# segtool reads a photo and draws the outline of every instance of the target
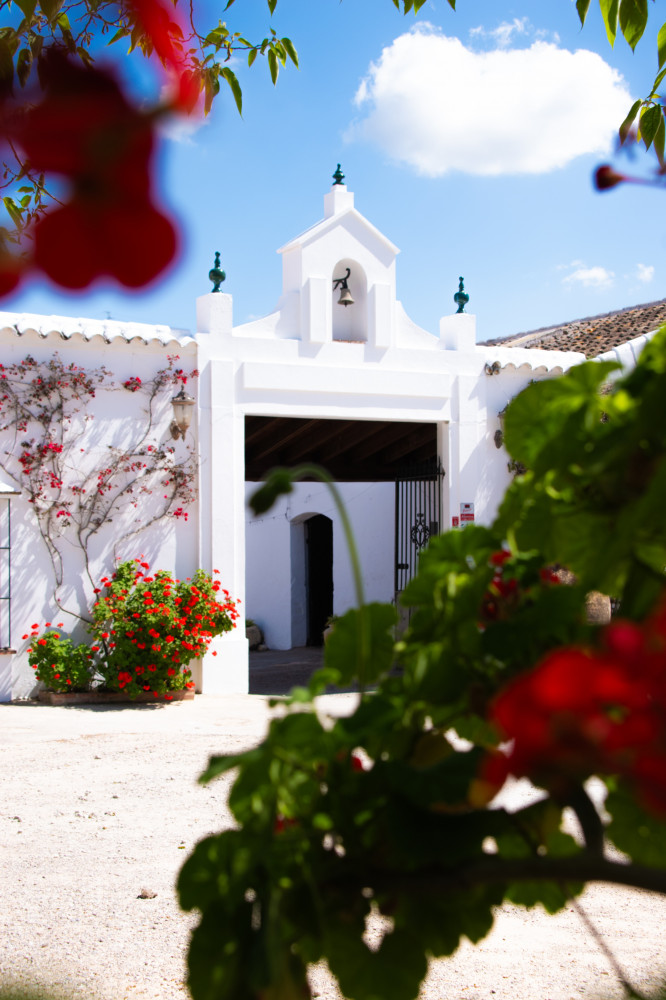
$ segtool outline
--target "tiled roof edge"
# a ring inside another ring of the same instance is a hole
[[[526,331],[500,338],[496,338],[481,342],[476,346],[521,346],[525,340],[537,340],[570,328],[582,326],[595,321],[604,320],[614,316],[618,316],[638,310],[647,310],[662,305],[666,306],[666,298],[646,303],[641,303],[608,312],[585,317],[572,319],[530,331]]]
[[[0,329],[13,332],[19,337],[31,332],[44,339],[54,336],[67,341],[79,335],[86,343],[100,336],[108,345],[118,339],[128,344],[138,341],[146,345],[157,342],[165,346],[172,343],[182,346],[196,342],[188,331],[176,330],[168,326],[116,321],[106,321],[54,316],[39,316],[35,314],[15,314],[0,312]]]

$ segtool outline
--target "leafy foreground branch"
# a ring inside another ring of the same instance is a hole
[[[512,403],[506,418],[506,440],[512,456],[530,471],[513,481],[492,527],[473,526],[434,538],[402,599],[414,609],[407,633],[395,643],[396,608],[372,603],[342,616],[326,646],[324,667],[305,689],[295,689],[285,714],[272,720],[265,742],[244,754],[211,759],[204,782],[232,770],[236,773],[229,802],[237,827],[201,841],[182,869],[178,886],[182,907],[202,912],[189,951],[189,985],[195,1000],[280,1000],[309,996],[307,966],[325,958],[344,995],[355,1000],[409,1000],[416,997],[430,958],[451,955],[464,937],[476,943],[491,931],[495,908],[505,902],[557,912],[591,882],[600,881],[666,893],[666,607],[662,598],[666,560],[666,434],[662,414],[666,383],[666,331],[644,350],[637,368],[608,394],[599,392],[618,366],[589,362],[558,380],[533,384]],[[330,684],[346,686],[361,681],[357,707],[347,719],[321,720],[313,701]],[[530,778],[544,798],[513,813],[490,804],[511,775]],[[585,622],[585,594],[595,588],[620,600],[623,618],[600,630]],[[261,509],[292,488],[292,474],[278,469],[255,497]],[[606,782],[606,826],[584,787],[593,774]],[[376,950],[365,942],[367,920],[380,913],[388,929]],[[563,831],[563,810],[572,809],[581,831],[576,838]],[[579,582],[561,585],[556,565],[569,567]],[[625,854],[625,863],[606,853],[606,841]]]

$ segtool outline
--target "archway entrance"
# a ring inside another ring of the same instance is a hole
[[[307,640],[308,646],[321,646],[323,642],[323,633],[327,621],[333,612],[333,521],[324,515],[315,515],[304,521],[305,537]]]
[[[334,478],[354,530],[368,601],[390,602],[395,599],[396,527],[396,481],[405,477],[405,467],[435,473],[439,430],[435,423],[246,415],[245,422],[246,494],[276,466],[293,466],[309,460],[325,466]],[[334,613],[341,614],[356,604],[353,573],[338,513],[325,486],[310,478],[295,483],[292,491],[279,498],[272,510],[256,518],[249,514],[246,527],[247,611],[263,628],[266,645],[274,651],[321,645],[326,620]],[[428,531],[435,534],[443,520],[438,510],[411,505],[402,515],[408,535],[423,513]],[[415,563],[417,553],[410,551],[407,557],[401,550],[399,562]]]

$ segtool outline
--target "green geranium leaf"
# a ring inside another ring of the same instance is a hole
[[[325,950],[329,967],[338,980],[343,995],[359,1000],[402,1000],[408,997],[415,997],[427,970],[427,962],[423,946],[416,936],[410,930],[398,929],[384,936],[378,951],[371,950],[361,938],[366,925],[357,919],[352,921],[348,912],[343,911],[339,916],[332,915],[325,929]]]
[[[612,784],[604,806],[611,816],[611,820],[606,829],[607,835],[616,847],[630,856],[635,863],[649,865],[662,869],[666,866],[666,823],[657,819],[642,809],[626,786]]]
[[[533,383],[515,398],[508,407],[505,418],[505,443],[510,456],[534,470],[542,457],[544,470],[560,464],[560,456],[565,456],[575,443],[601,415],[602,405],[598,395],[599,388],[612,372],[620,367],[613,362],[591,362],[576,366],[559,379]]]
[[[325,646],[324,661],[325,669],[336,671],[340,684],[349,684],[354,678],[365,684],[372,683],[390,670],[394,660],[394,640],[392,632],[397,622],[397,612],[393,605],[374,603],[348,611],[337,621]]]

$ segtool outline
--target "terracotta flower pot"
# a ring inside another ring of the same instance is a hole
[[[53,705],[108,704],[124,704],[128,705],[149,703],[160,704],[194,699],[194,689],[183,689],[178,691],[167,692],[171,697],[167,699],[162,693],[157,697],[151,692],[143,692],[133,699],[123,692],[99,691],[94,690],[83,692],[63,692],[41,691],[37,694],[37,699],[43,703]]]

